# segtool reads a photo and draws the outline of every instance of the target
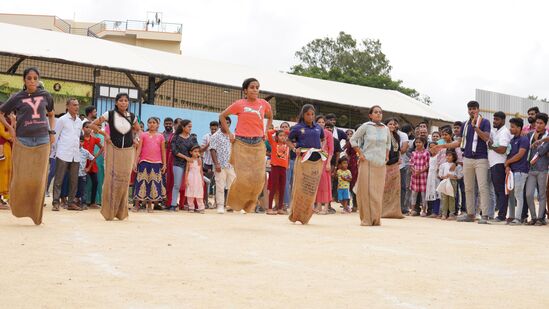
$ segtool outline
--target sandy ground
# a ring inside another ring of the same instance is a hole
[[[15,219],[9,211],[0,211],[0,308],[263,308],[496,308],[548,308],[546,289],[549,285],[549,227],[511,226],[491,226],[416,218],[397,220],[383,220],[381,227],[361,227],[357,214],[347,215],[314,216],[308,226],[290,223],[286,216],[271,216],[255,214],[231,214],[219,215],[211,211],[204,215],[184,213],[131,213],[128,221],[105,222],[97,210],[52,213],[49,206],[45,212],[43,226],[34,226],[29,219]]]

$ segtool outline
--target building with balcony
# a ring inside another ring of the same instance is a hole
[[[165,23],[160,19],[161,13],[152,12],[155,13],[145,21],[137,20],[127,20],[123,21],[105,20],[98,22],[86,22],[62,19],[56,16],[46,15],[14,14],[0,13],[0,22],[36,28],[53,31],[93,37],[115,42],[173,53],[177,54],[181,54],[182,25],[174,23]]]

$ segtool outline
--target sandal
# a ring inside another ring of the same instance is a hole
[[[8,204],[3,203],[1,204],[0,205],[0,210],[9,210],[10,208]]]
[[[289,213],[284,209],[279,209],[277,212],[278,215],[286,215]]]
[[[275,215],[277,214],[276,211],[275,211],[272,209],[267,209],[266,214],[269,215]]]

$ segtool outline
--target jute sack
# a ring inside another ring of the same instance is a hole
[[[381,218],[389,218],[400,219],[404,218],[401,208],[401,183],[399,163],[395,163],[386,167],[386,174],[384,192],[383,196],[382,211]]]
[[[36,225],[40,225],[42,222],[43,209],[47,176],[50,147],[49,143],[34,147],[28,147],[16,141],[13,146],[12,167],[12,172],[10,188],[10,203],[12,214],[16,217],[30,217]]]
[[[135,147],[125,148],[117,148],[111,143],[105,143],[105,160],[104,167],[105,173],[103,185],[101,212],[106,221],[110,221],[115,218],[122,220],[128,217],[128,192],[134,159],[135,151]]]
[[[371,164],[368,160],[360,161],[358,168],[358,178],[354,188],[360,215],[361,225],[366,226],[381,225],[381,217],[383,197],[384,181],[380,181],[380,179],[385,179],[386,169],[385,165],[379,167]]]
[[[291,212],[288,219],[292,222],[300,221],[303,225],[308,223],[313,214],[313,208],[323,168],[323,160],[313,161],[307,161],[303,162],[299,159],[295,160],[293,180],[292,191],[290,202]]]
[[[248,144],[236,139],[232,145],[230,162],[234,169],[236,177],[229,190],[227,200],[227,206],[236,211],[244,210],[249,213],[254,212],[258,201],[258,198],[264,187],[265,181],[265,164],[266,148],[263,142],[253,145]]]

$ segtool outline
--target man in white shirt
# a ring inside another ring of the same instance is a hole
[[[201,151],[203,154],[203,166],[204,174],[210,181],[207,190],[205,198],[207,207],[211,208],[207,197],[209,196],[212,185],[212,181],[214,180],[213,164],[212,157],[210,151],[210,142],[211,136],[217,132],[220,124],[216,121],[210,121],[210,132],[204,135],[202,140],[201,147]]]
[[[55,179],[54,181],[52,211],[59,211],[59,200],[61,192],[61,188],[66,171],[68,170],[69,182],[68,210],[82,210],[75,202],[78,182],[78,173],[80,165],[81,156],[80,151],[80,136],[82,132],[83,123],[78,116],[79,106],[79,102],[72,98],[67,101],[67,113],[58,119],[55,127],[56,137],[55,135],[56,160]]]
[[[505,179],[506,177],[504,164],[507,158],[507,148],[512,137],[510,131],[505,125],[506,114],[500,111],[495,113],[493,117],[493,127],[490,134],[490,139],[488,143],[488,158],[491,176],[496,202],[496,206],[498,210],[498,214],[493,223],[504,223],[506,219],[507,208],[508,204],[508,197],[505,193]]]

